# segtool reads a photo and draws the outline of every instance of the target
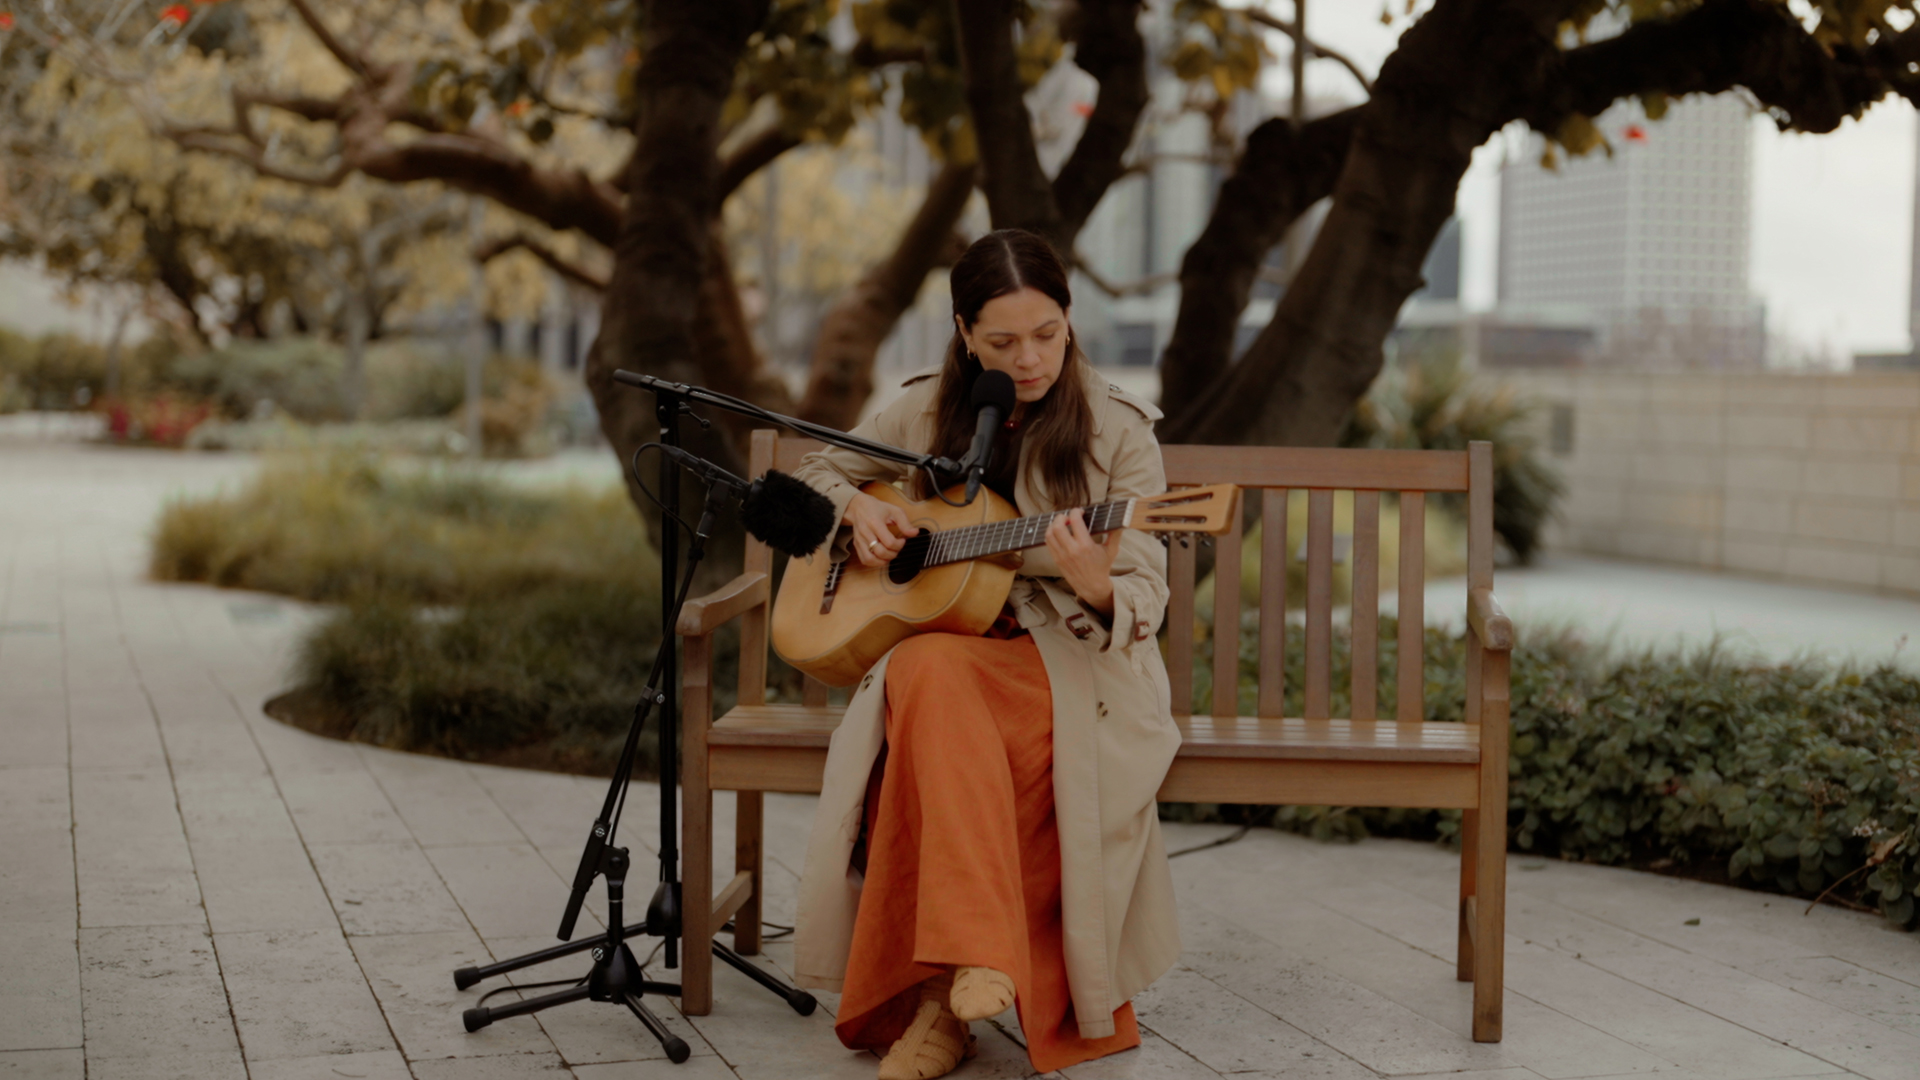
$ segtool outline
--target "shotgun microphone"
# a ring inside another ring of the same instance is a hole
[[[975,378],[971,393],[971,404],[978,412],[973,443],[960,465],[966,470],[965,503],[970,504],[976,497],[991,459],[994,434],[1001,421],[1012,412],[1016,402],[1015,384],[1010,375],[1003,371],[988,369]]]
[[[661,451],[712,485],[726,486],[741,502],[740,520],[748,532],[757,539],[790,556],[803,558],[813,553],[831,535],[837,525],[832,502],[803,481],[773,469],[751,483],[706,460],[677,447],[656,444]]]

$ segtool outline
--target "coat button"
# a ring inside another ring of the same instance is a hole
[[[870,687],[872,680],[871,673],[862,680],[860,687],[863,691]]]
[[[1108,708],[1104,702],[1097,703],[1097,715],[1102,718],[1105,718],[1108,714]]]

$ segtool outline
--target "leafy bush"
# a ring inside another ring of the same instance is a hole
[[[106,398],[110,347],[60,332],[31,338],[0,328],[0,413],[30,409],[60,411],[84,409]],[[180,354],[176,341],[163,333],[119,350],[119,394],[128,395],[146,394],[162,389],[167,373]]]
[[[1532,430],[1533,405],[1517,398],[1511,390],[1476,388],[1456,353],[1424,353],[1406,358],[1383,374],[1358,406],[1342,445],[1381,448],[1463,450],[1471,441],[1486,440],[1494,445],[1494,492],[1493,523],[1496,534],[1521,563],[1529,561],[1564,489],[1563,482],[1542,457]],[[1440,496],[1434,501],[1459,513],[1459,496]]]
[[[458,468],[386,468],[358,455],[270,460],[252,483],[234,494],[172,502],[164,508],[154,534],[149,572],[156,578],[261,590],[319,602],[376,598],[414,604],[449,605],[522,594],[556,586],[597,586],[654,592],[656,571],[639,519],[617,487],[601,491],[525,489]]]
[[[1823,892],[1880,910],[1897,925],[1914,926],[1920,889],[1920,677],[1886,665],[1867,671],[1809,660],[1772,664],[1748,663],[1710,646],[1689,654],[1606,655],[1564,632],[1525,641],[1513,654],[1509,824],[1510,848],[1590,862],[1685,869],[1809,897]],[[1168,816],[1270,823],[1323,838],[1357,838],[1370,832],[1455,837],[1458,812],[1310,807],[1169,806]],[[1457,634],[1430,628],[1424,638],[1428,720],[1460,722],[1465,698],[1464,650]],[[1398,662],[1394,620],[1381,619],[1379,714],[1390,717]],[[1241,637],[1239,708],[1253,714],[1257,683],[1255,618],[1250,612]],[[1335,648],[1333,715],[1348,713],[1349,651]],[[1304,662],[1297,644],[1288,657],[1288,715],[1301,715]],[[1194,673],[1204,702],[1211,664],[1203,658]]]
[[[336,456],[277,460],[237,494],[169,504],[155,532],[151,562],[154,577],[259,589],[310,600],[343,602],[304,641],[297,664],[298,689],[275,702],[274,714],[315,730],[398,748],[548,767],[602,771],[612,762],[660,637],[657,563],[623,490],[531,490],[457,470],[380,468],[362,457]]]

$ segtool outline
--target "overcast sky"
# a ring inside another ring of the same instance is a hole
[[[1915,173],[1916,118],[1913,107],[1892,97],[1831,135],[1781,135],[1764,116],[1754,120],[1751,288],[1767,306],[1769,332],[1786,351],[1845,357],[1856,351],[1890,351],[1908,348],[1908,298]],[[1518,151],[1518,136],[1496,138],[1479,150],[1458,196],[1464,241],[1463,294],[1468,307],[1485,308],[1494,302],[1498,219],[1498,170],[1511,142]],[[1383,27],[1378,6],[1365,0],[1309,0],[1308,31],[1326,46],[1344,52],[1371,75],[1390,52],[1406,21]],[[1358,85],[1339,64],[1322,59],[1308,66],[1309,96],[1359,97]],[[1269,66],[1268,92],[1283,97],[1289,91],[1285,39],[1275,35],[1273,48],[1282,61]],[[1291,4],[1269,3],[1270,11],[1291,18]]]

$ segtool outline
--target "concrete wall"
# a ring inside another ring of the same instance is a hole
[[[1553,405],[1572,410],[1571,444],[1550,455],[1568,479],[1562,519],[1547,535],[1551,547],[1708,567],[1750,574],[1920,596],[1920,373],[1809,375],[1745,373],[1500,373],[1482,375],[1542,401],[1542,445],[1551,445]]]

